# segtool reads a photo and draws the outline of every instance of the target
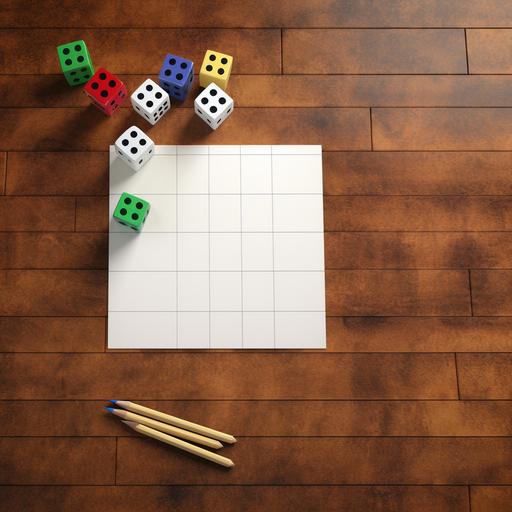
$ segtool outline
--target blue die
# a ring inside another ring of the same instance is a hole
[[[159,73],[159,79],[161,87],[171,96],[179,100],[184,100],[186,97],[191,84],[193,80],[193,62],[187,59],[171,54],[167,54]]]

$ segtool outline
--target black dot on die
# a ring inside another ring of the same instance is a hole
[[[125,208],[121,208],[120,210],[120,214],[124,216],[125,215],[127,214],[127,210]]]
[[[153,90],[153,86],[151,84],[147,84],[146,86],[146,90],[148,91],[152,91]]]
[[[78,43],[77,46],[76,44],[74,48],[76,52],[81,51],[81,47]]]
[[[179,73],[176,75],[176,79],[178,80],[182,80],[183,78],[183,74]]]
[[[139,162],[139,165],[142,164],[143,160],[142,158]]]
[[[214,54],[210,54],[209,59],[210,61],[214,61],[216,60],[216,56]]]
[[[215,113],[217,110],[218,109],[214,106],[211,106],[210,108],[210,112]]]
[[[219,68],[218,70],[218,74],[222,75],[224,74],[224,70],[223,68]]]
[[[84,61],[84,57],[80,55],[80,56],[77,57],[77,61],[79,62],[83,62]]]
[[[228,60],[228,59],[224,57],[221,59],[221,63],[225,65],[227,64]]]
[[[79,78],[75,78],[73,81],[76,83],[77,82],[79,82]]]
[[[217,90],[212,88],[210,91],[210,95],[212,96],[216,96],[217,94]]]
[[[212,71],[213,67],[212,65],[207,65],[206,68],[207,71]]]
[[[90,75],[89,74],[85,74],[84,77],[85,79],[89,79],[90,77]]]
[[[139,144],[143,146],[147,144],[145,143],[148,142],[144,139],[140,139]]]
[[[111,87],[112,88],[116,86],[116,81],[114,80],[110,80],[108,84],[110,88]]]
[[[127,139],[123,139],[122,141],[122,145],[125,146],[126,146],[130,143],[129,142]]]
[[[124,203],[128,205],[131,204],[132,201],[131,198],[127,197],[124,199]]]
[[[136,206],[137,209],[142,209],[143,207],[143,203],[141,202],[137,202],[135,206]]]
[[[220,104],[225,104],[226,102],[226,98],[222,97],[220,97],[218,101],[219,101]]]
[[[103,72],[99,74],[99,78],[102,80],[105,80],[107,76],[106,73]]]
[[[137,96],[138,99],[141,100],[144,98],[144,94],[142,93],[138,93]]]
[[[170,69],[166,69],[164,72],[165,76],[170,76],[172,72]]]
[[[108,95],[108,91],[104,90],[102,91],[100,92],[102,93],[100,93],[102,97],[107,97]]]
[[[146,105],[147,105],[148,108],[151,108],[153,106],[153,102],[151,101],[147,101]]]
[[[66,55],[68,55],[70,53],[70,49],[68,48],[64,48],[63,50],[63,54]]]
[[[84,66],[83,69],[82,67],[80,71],[82,72],[86,72],[87,70],[86,66],[85,68]]]
[[[66,65],[71,65],[72,61],[71,59],[66,59],[65,62]]]
[[[171,65],[175,65],[176,64],[176,60],[175,58],[171,58],[169,61],[170,66]]]
[[[207,104],[208,102],[208,98],[204,97],[201,99],[201,103],[203,104]]]
[[[133,220],[138,220],[139,216],[139,214],[135,213],[134,212],[131,216]]]
[[[92,89],[96,90],[97,88],[98,90],[99,84],[97,82],[93,82],[91,85]]]
[[[187,67],[187,63],[183,62],[180,64],[181,69],[186,69]]]
[[[73,76],[76,75],[77,72],[75,71],[71,71],[70,74],[71,75]]]
[[[133,138],[135,138],[137,136],[137,132],[133,130],[133,131],[130,132],[130,136]]]
[[[155,95],[156,98],[159,99],[162,97],[162,93],[161,92],[157,92]]]
[[[138,151],[138,149],[134,147],[132,147],[130,151],[131,151],[132,154],[136,154]]]

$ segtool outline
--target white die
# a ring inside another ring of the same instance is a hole
[[[134,109],[151,124],[154,125],[170,108],[170,98],[167,92],[163,89],[151,79],[147,79],[137,88],[131,96],[131,102]]]
[[[154,142],[141,130],[135,126],[131,126],[116,140],[115,145],[116,152],[122,160],[134,170],[137,171],[146,163],[150,160],[154,153]]]
[[[229,95],[214,83],[212,81],[195,100],[194,105],[196,113],[215,130],[232,113],[234,106],[234,101]]]

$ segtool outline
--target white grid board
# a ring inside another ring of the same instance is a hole
[[[156,146],[154,156],[139,172],[134,172],[115,156],[114,147],[110,146],[109,300],[108,348],[241,348],[326,348],[322,169],[321,146]],[[111,216],[123,191],[150,201],[151,208],[142,232],[137,233],[113,220]]]

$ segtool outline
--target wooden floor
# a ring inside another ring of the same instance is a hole
[[[27,2],[3,0],[0,10],[0,437],[0,511],[160,512],[351,511],[438,512],[495,512],[512,511],[512,75],[512,3],[501,0],[334,0],[143,1],[65,1]],[[209,47],[236,57],[229,90],[237,105],[233,116],[214,134],[194,115],[191,97],[148,132],[159,144],[323,144],[328,332],[328,351],[107,352],[106,347],[108,146],[131,122],[149,128],[127,105],[109,120],[89,105],[80,88],[69,88],[59,73],[55,45],[82,38],[88,43],[94,63],[122,76],[130,90],[158,69],[163,55],[169,50],[199,62]],[[235,470],[226,471],[136,436],[101,411],[107,398],[133,399],[236,434],[240,442],[224,451],[237,462]]]

